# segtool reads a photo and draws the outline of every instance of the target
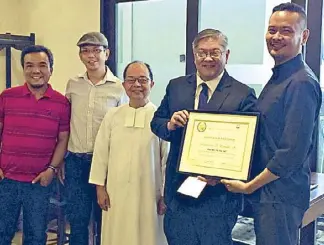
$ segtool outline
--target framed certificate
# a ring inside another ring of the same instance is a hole
[[[250,171],[259,117],[259,113],[224,113],[210,112],[190,111],[189,118],[183,134],[178,162],[178,171],[184,173],[240,180],[248,180]]]

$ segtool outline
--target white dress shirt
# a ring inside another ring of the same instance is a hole
[[[195,99],[194,109],[197,110],[198,108],[199,100],[199,96],[202,89],[202,83],[206,83],[206,84],[208,87],[208,101],[209,101],[212,95],[216,89],[224,73],[224,70],[219,76],[214,79],[206,81],[202,80],[198,73],[198,71],[196,76],[197,82],[197,86],[196,90]]]

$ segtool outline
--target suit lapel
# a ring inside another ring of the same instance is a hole
[[[206,109],[216,111],[220,110],[223,104],[223,103],[227,97],[229,95],[232,84],[232,81],[226,70],[225,70],[223,75],[217,87],[207,105]]]
[[[193,110],[194,108],[194,106],[197,82],[196,79],[196,74],[193,74],[187,77],[186,81],[187,82],[186,86],[183,86],[183,91],[180,93],[184,95],[183,97],[184,99],[182,105],[184,106],[181,106],[185,109]]]

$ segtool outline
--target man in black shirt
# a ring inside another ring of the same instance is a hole
[[[315,142],[315,127],[321,103],[321,90],[317,78],[309,67],[304,63],[301,53],[302,47],[307,41],[309,34],[306,22],[306,14],[300,6],[292,3],[285,3],[275,7],[270,18],[266,38],[268,50],[275,62],[272,76],[260,95],[257,104],[257,110],[261,113],[260,122],[259,140],[256,145],[252,174],[253,178],[250,182],[246,183],[239,181],[222,180],[229,191],[249,194],[254,193],[247,198],[252,202],[254,213],[256,240],[256,245],[297,245],[298,229],[301,224],[304,213],[309,206],[310,190],[310,172],[309,167],[310,153]]]

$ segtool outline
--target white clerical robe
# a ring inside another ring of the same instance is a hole
[[[107,212],[103,210],[102,224],[101,245],[162,245],[167,244],[163,233],[162,216],[157,215],[157,203],[163,192],[165,166],[169,149],[169,144],[156,136],[151,132],[150,123],[156,108],[150,101],[144,107],[136,109],[126,105],[110,109],[103,120],[96,138],[89,182],[98,185],[105,185],[110,198],[111,207]]]

